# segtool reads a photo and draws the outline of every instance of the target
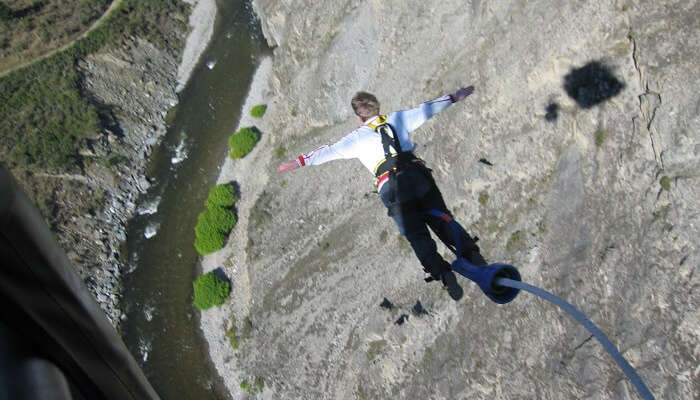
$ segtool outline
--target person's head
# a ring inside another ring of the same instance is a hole
[[[351,103],[352,107],[355,113],[363,122],[375,116],[379,115],[380,105],[377,99],[373,94],[366,92],[359,91],[352,97]]]

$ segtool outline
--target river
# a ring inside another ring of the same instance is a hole
[[[263,55],[269,54],[249,1],[217,1],[218,13],[213,36],[186,86],[180,94],[180,100],[163,141],[154,152],[149,169],[149,175],[155,183],[140,200],[140,213],[129,223],[126,247],[129,257],[129,272],[125,275],[122,306],[127,317],[122,324],[122,333],[125,343],[142,367],[148,379],[163,399],[230,399],[229,395],[209,358],[207,345],[201,334],[198,311],[192,306],[192,283],[200,271],[199,258],[193,246],[194,228],[198,214],[204,210],[204,201],[210,188],[215,185],[219,170],[228,153],[227,141],[238,121],[255,69]]]

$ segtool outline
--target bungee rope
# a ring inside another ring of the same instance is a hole
[[[593,334],[613,358],[618,365],[634,385],[643,399],[648,400],[654,400],[654,397],[641,378],[603,332],[582,313],[569,303],[562,299],[540,288],[522,282],[520,275],[515,267],[505,264],[492,264],[485,266],[477,266],[462,258],[460,234],[463,230],[459,224],[446,213],[438,210],[428,210],[427,214],[443,219],[452,227],[455,239],[455,249],[450,248],[458,258],[451,265],[453,270],[476,283],[488,298],[499,304],[505,304],[513,300],[522,289],[554,304],[566,312]]]
[[[627,361],[601,330],[594,324],[582,313],[569,303],[562,299],[542,289],[523,282],[507,278],[497,278],[494,283],[497,286],[504,286],[512,288],[525,290],[556,305],[568,313],[574,318],[598,339],[598,340],[613,358],[618,365],[632,382],[642,397],[647,400],[654,399],[654,397],[635,370]]]

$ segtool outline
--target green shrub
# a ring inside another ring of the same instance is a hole
[[[199,254],[206,255],[218,250],[224,246],[226,241],[226,236],[219,231],[209,226],[198,225],[195,229],[195,238],[194,245]]]
[[[600,147],[603,144],[605,140],[605,130],[604,130],[601,128],[599,128],[595,133],[595,142],[596,146]]]
[[[248,380],[243,380],[240,385],[241,389],[245,391],[248,394],[252,393],[251,392],[251,385],[246,381]]]
[[[219,278],[212,273],[214,272],[210,272],[198,277],[193,284],[194,290],[194,294],[193,305],[201,310],[205,310],[215,306],[219,306],[225,302],[229,295],[230,291],[230,287],[229,283]]]
[[[278,159],[282,159],[286,155],[286,151],[285,147],[281,146],[275,150],[275,154],[277,158]]]
[[[220,207],[214,207],[204,211],[199,214],[197,223],[195,227],[195,247],[200,254],[205,255],[220,249],[224,246],[227,236],[236,224],[236,218],[234,213],[227,209]]]
[[[207,208],[211,209],[215,207],[229,207],[233,206],[236,200],[235,196],[234,189],[231,185],[227,184],[219,184],[210,190],[208,197],[205,203]]]
[[[667,176],[663,176],[660,181],[660,185],[664,191],[670,191],[671,185],[671,181],[669,177]]]
[[[230,210],[222,207],[214,207],[206,210],[205,212],[206,216],[205,218],[217,229],[222,233],[227,234],[235,227],[236,223],[236,217],[234,213]]]
[[[260,118],[265,114],[267,106],[263,104],[259,104],[261,105],[257,105],[252,108],[250,113],[252,117]]]
[[[253,127],[245,127],[240,129],[229,138],[230,156],[233,159],[240,159],[249,153],[253,148],[259,138],[258,134]]]

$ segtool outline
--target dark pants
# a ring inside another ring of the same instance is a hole
[[[388,208],[388,213],[395,221],[401,234],[407,238],[425,271],[434,276],[438,276],[444,271],[450,269],[450,264],[438,254],[436,244],[428,230],[428,226],[435,233],[442,242],[451,247],[455,247],[453,228],[443,219],[425,214],[428,209],[435,209],[450,214],[429,170],[422,166],[411,166],[391,177],[395,182],[388,181],[382,186],[380,194],[384,205]],[[462,257],[476,265],[486,265],[487,263],[481,255],[475,241],[460,227],[460,235],[462,247]]]

